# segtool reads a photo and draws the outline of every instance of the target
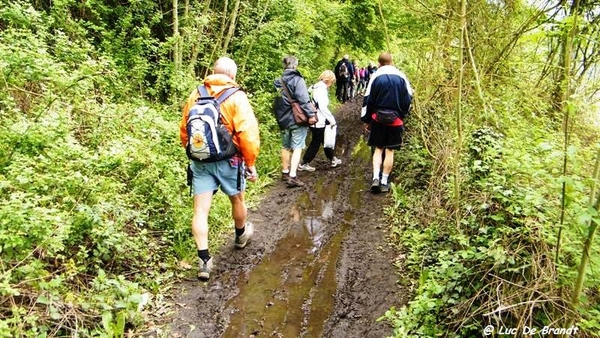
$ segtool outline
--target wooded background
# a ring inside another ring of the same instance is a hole
[[[220,56],[230,55],[239,65],[238,80],[249,95],[260,124],[263,145],[258,165],[262,178],[278,172],[278,130],[271,111],[275,80],[281,73],[281,58],[291,54],[300,58],[299,68],[310,83],[347,53],[363,67],[385,49],[394,55],[395,64],[408,75],[416,91],[406,147],[398,153],[396,174],[404,179],[392,188],[393,204],[387,212],[395,246],[407,253],[404,263],[415,291],[408,305],[390,309],[383,318],[394,326],[396,337],[480,336],[483,326],[502,323],[507,327],[567,327],[574,322],[589,337],[600,333],[600,282],[598,242],[594,242],[600,199],[595,192],[598,178],[599,78],[599,1],[506,1],[292,0],[121,1],[103,0],[0,0],[0,306],[0,336],[121,336],[126,332],[145,333],[171,309],[164,296],[195,254],[189,230],[191,203],[185,183],[185,156],[178,140],[180,105]],[[228,206],[221,193],[210,217],[212,239],[227,229]],[[265,191],[268,179],[249,190],[251,204]]]

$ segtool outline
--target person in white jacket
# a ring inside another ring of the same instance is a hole
[[[301,163],[297,169],[301,171],[315,171],[315,168],[309,164],[314,158],[320,148],[324,143],[325,131],[326,128],[333,128],[337,125],[335,118],[328,107],[329,103],[328,92],[328,88],[336,81],[335,74],[330,70],[324,70],[319,77],[319,81],[311,87],[314,101],[317,107],[318,122],[310,128],[311,134],[311,141],[304,155]],[[334,148],[324,148],[325,155],[331,163],[331,167],[336,167],[341,164],[341,160],[334,156]]]

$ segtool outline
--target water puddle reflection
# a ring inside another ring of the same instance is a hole
[[[324,187],[322,178],[315,184],[316,190],[311,196],[306,192],[299,197],[296,205],[291,208],[290,221],[294,223],[290,232],[279,241],[272,253],[264,257],[260,264],[246,277],[239,278],[238,286],[240,293],[225,305],[231,309],[230,322],[223,337],[300,337],[318,337],[323,333],[324,324],[333,308],[334,297],[336,290],[336,265],[343,241],[346,236],[354,214],[353,209],[359,207],[361,189],[364,184],[359,165],[350,177],[341,177],[334,183]],[[349,211],[344,214],[336,214],[335,203],[340,182],[349,179],[351,184],[349,200],[352,208],[340,208]],[[329,236],[331,227],[335,227],[335,233]]]

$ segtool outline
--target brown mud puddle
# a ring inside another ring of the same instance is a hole
[[[392,264],[396,254],[385,241],[387,225],[382,223],[384,207],[389,201],[387,196],[374,196],[368,192],[371,171],[369,149],[360,140],[362,125],[358,119],[359,102],[350,102],[341,107],[336,114],[339,126],[336,153],[344,161],[339,168],[329,168],[321,151],[313,163],[318,169],[312,173],[300,172],[300,179],[308,184],[302,188],[288,189],[283,182],[276,182],[257,210],[250,210],[249,215],[257,230],[250,244],[243,250],[234,250],[231,242],[216,254],[216,265],[210,281],[206,283],[190,280],[182,283],[174,302],[179,305],[169,329],[169,336],[178,337],[384,337],[392,334],[392,328],[385,323],[375,321],[392,306],[399,307],[407,301],[408,293],[397,282],[399,277]]]

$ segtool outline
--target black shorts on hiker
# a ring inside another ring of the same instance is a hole
[[[399,150],[401,146],[404,126],[391,126],[383,125],[372,121],[368,141],[368,146],[374,146],[380,148],[384,148],[394,150]]]

